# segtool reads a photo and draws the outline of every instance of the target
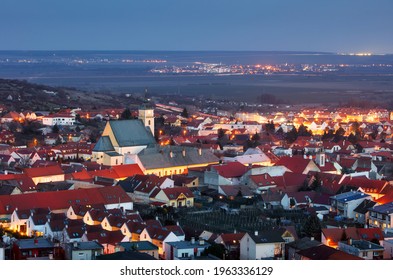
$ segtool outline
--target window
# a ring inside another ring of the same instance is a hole
[[[362,255],[363,257],[367,257],[368,253],[367,255],[367,252],[363,252]]]
[[[151,125],[151,120],[148,120],[148,125]]]
[[[188,258],[189,254],[188,256],[188,253],[182,253],[182,258]]]

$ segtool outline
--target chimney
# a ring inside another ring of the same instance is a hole
[[[199,146],[198,151],[199,156],[203,155],[202,154],[202,148],[200,147]]]
[[[182,156],[185,157],[186,155],[186,151],[183,147],[182,154]]]
[[[170,158],[173,158],[174,156],[173,151],[172,153],[172,149],[169,153]]]
[[[303,156],[304,159],[307,159],[307,155],[305,153]]]
[[[180,226],[179,221],[177,221],[176,224],[178,226]]]
[[[267,173],[265,173],[264,176],[265,180],[267,180]]]
[[[4,175],[7,175],[8,174],[8,170],[5,170],[4,173]]]
[[[310,240],[313,241],[316,239],[314,237],[310,237]]]
[[[255,231],[254,234],[256,236],[258,236],[258,231]]]
[[[78,247],[78,243],[79,242],[75,241],[73,243],[73,248],[77,248]]]
[[[192,237],[191,240],[191,244],[195,244],[195,237]]]
[[[349,238],[348,241],[348,245],[352,245],[352,238]]]
[[[372,247],[372,244],[370,242],[369,244],[369,249],[373,248]]]

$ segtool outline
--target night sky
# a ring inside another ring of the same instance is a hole
[[[387,0],[237,0],[110,0],[2,0],[0,4],[0,50],[235,50],[294,51],[361,52],[384,53],[393,53],[393,0]]]

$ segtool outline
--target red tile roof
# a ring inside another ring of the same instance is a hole
[[[172,200],[177,198],[182,194],[186,196],[188,198],[193,198],[194,196],[194,195],[191,190],[187,187],[176,187],[172,188],[166,188],[162,190],[169,199]]]
[[[21,210],[25,209],[29,209],[49,207],[52,210],[66,209],[72,205],[79,204],[83,205],[90,204],[111,204],[131,202],[130,198],[121,187],[114,187],[110,186],[108,187],[96,188],[72,190],[49,192],[45,192],[29,193],[17,195],[6,195],[0,196],[0,214],[10,214],[16,208]]]
[[[228,162],[228,163],[216,165],[212,165],[210,166],[212,170],[216,170],[220,176],[227,178],[241,177],[243,175],[247,172],[248,169],[249,168],[238,162]]]
[[[59,175],[64,174],[64,172],[59,165],[54,165],[52,166],[42,167],[32,168],[28,168],[24,169],[24,173],[31,178],[43,177],[50,176]]]
[[[267,186],[276,185],[276,183],[272,177],[267,173],[263,174],[257,175],[251,175],[249,176],[250,180],[254,183],[259,187]]]
[[[284,156],[285,157],[281,157],[275,165],[278,166],[284,166],[290,170],[295,173],[299,173],[299,174],[303,173],[308,165],[312,160],[310,159],[304,159],[303,157],[299,157],[295,156],[294,157]]]
[[[139,174],[143,175],[143,171],[140,168],[138,164],[129,164],[125,165],[121,165],[113,166],[112,168],[108,169],[98,170],[94,171],[90,171],[89,174],[94,177],[95,176],[103,177],[106,178],[117,179],[129,177]]]

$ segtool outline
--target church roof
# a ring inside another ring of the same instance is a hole
[[[114,151],[114,148],[109,137],[110,136],[102,136],[98,141],[95,146],[93,150],[94,151],[99,152]]]
[[[120,147],[137,146],[146,145],[151,145],[156,143],[154,137],[149,128],[146,128],[141,120],[133,119],[131,120],[125,120],[109,121],[109,124],[118,143]]]

